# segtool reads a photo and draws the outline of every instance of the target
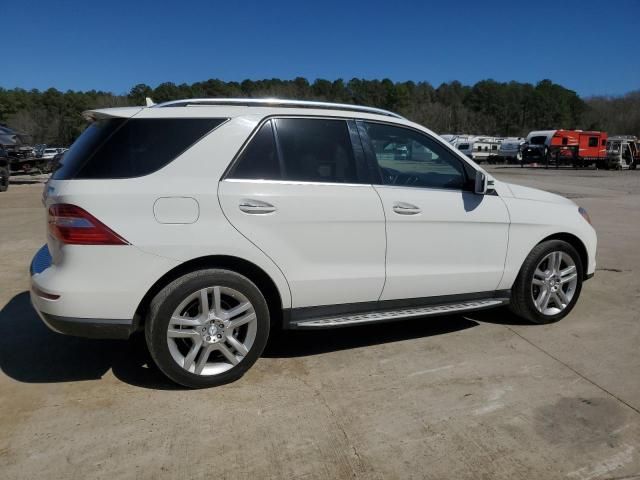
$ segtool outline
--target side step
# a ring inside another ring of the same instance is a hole
[[[363,324],[383,322],[398,320],[416,317],[454,314],[460,312],[478,310],[494,307],[508,303],[510,299],[504,298],[490,298],[488,299],[483,299],[437,305],[388,310],[339,316],[325,317],[298,321],[292,323],[291,327],[297,329],[307,329],[330,328]]]

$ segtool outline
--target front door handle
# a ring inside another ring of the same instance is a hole
[[[263,201],[250,199],[246,199],[241,201],[239,205],[239,209],[244,212],[250,214],[266,214],[274,212],[277,210],[275,206]]]
[[[403,215],[415,215],[421,213],[421,209],[418,207],[412,204],[404,202],[396,202],[393,206],[393,211],[398,214]]]

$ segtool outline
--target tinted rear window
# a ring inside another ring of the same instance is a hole
[[[277,135],[284,164],[286,180],[320,182],[345,183],[356,183],[357,179],[354,154],[348,129],[346,122],[342,120],[282,118],[276,120]]]
[[[273,132],[271,121],[267,121],[256,134],[241,155],[229,174],[229,178],[244,179],[280,180],[282,177]]]
[[[138,177],[150,174],[165,166],[209,132],[226,120],[217,118],[189,119],[137,119],[110,119],[97,121],[89,126],[66,153],[60,167],[54,173],[52,178],[60,180],[71,179],[97,179]]]
[[[252,139],[229,173],[227,178],[244,179],[259,179],[316,182],[345,183],[358,183],[353,149],[347,124],[344,120],[297,118],[281,118],[266,122]]]

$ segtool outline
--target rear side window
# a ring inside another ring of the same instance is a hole
[[[57,180],[76,179],[94,179],[129,178],[147,175],[164,167],[208,133],[226,120],[217,118],[187,119],[134,119],[112,119],[100,120],[89,126],[66,153],[60,167],[54,173],[52,178]]]
[[[246,179],[258,179],[337,183],[358,183],[354,154],[349,132],[346,122],[342,120],[299,118],[282,118],[268,121],[259,130],[242,153],[227,178]]]
[[[276,129],[285,171],[284,178],[288,180],[343,183],[353,183],[357,181],[355,161],[348,128],[345,121],[339,120],[317,119],[302,119],[291,118],[276,120]]]

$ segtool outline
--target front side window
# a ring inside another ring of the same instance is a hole
[[[384,184],[417,187],[456,189],[464,189],[467,185],[467,177],[463,162],[445,147],[433,139],[414,130],[383,124],[365,122],[366,129],[378,164],[381,170]]]
[[[230,172],[227,178],[246,179],[257,179],[337,183],[358,183],[354,154],[346,121],[342,120],[301,118],[280,118],[267,121],[259,130],[239,157]]]

